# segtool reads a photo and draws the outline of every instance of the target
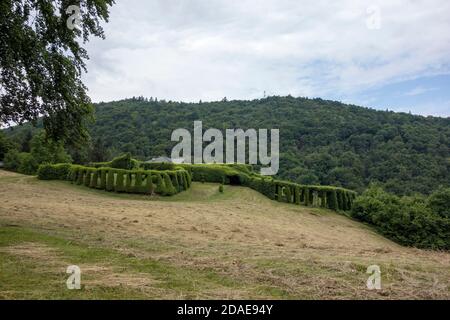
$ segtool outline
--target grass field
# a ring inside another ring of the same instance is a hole
[[[240,298],[271,299],[450,299],[450,253],[428,251],[402,247],[382,237],[366,226],[328,210],[309,208],[274,202],[247,188],[226,186],[224,194],[218,193],[218,185],[194,183],[190,190],[170,198],[165,198],[109,193],[58,181],[40,181],[33,177],[0,171],[0,299],[206,299],[236,299]],[[382,273],[382,291],[366,290],[367,266],[380,265]],[[68,290],[65,283],[68,276],[65,272],[68,265],[78,265],[82,272],[82,290]]]

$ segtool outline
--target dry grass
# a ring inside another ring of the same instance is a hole
[[[192,297],[207,298],[263,298],[280,297],[284,298],[367,299],[450,299],[450,254],[402,247],[382,237],[364,225],[329,211],[276,203],[249,189],[238,187],[226,187],[224,195],[219,194],[217,185],[197,184],[189,191],[168,199],[150,199],[144,196],[117,195],[76,186],[63,182],[46,182],[0,170],[0,220],[6,223],[48,232],[54,235],[81,241],[90,245],[111,248],[127,256],[161,261],[177,268],[186,268],[200,273],[211,272],[240,283],[243,287],[226,290],[222,287],[198,288]],[[374,264],[381,265],[383,290],[373,293],[365,288],[366,268]],[[151,284],[154,279],[146,279],[149,275],[127,275],[115,282],[112,272],[105,272],[110,282],[136,288]],[[170,298],[177,294],[164,290],[159,298]],[[52,253],[45,251],[33,251],[43,257]],[[105,281],[93,275],[92,284]],[[20,255],[20,247],[8,248]]]

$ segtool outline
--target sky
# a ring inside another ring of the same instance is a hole
[[[109,23],[104,24],[106,40],[92,38],[86,45],[89,54],[88,73],[83,76],[93,102],[117,100],[134,96],[141,96],[178,101],[212,101],[224,99],[255,99],[275,95],[288,95],[335,100],[372,108],[446,117],[450,117],[450,0],[343,0],[337,1],[261,0],[117,0],[111,10]]]

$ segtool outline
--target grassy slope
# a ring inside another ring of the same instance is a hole
[[[372,299],[387,298],[450,298],[450,254],[426,251],[402,247],[378,235],[366,226],[326,210],[301,207],[274,202],[247,188],[226,186],[224,195],[218,192],[218,186],[213,184],[194,184],[192,189],[171,198],[150,198],[145,196],[108,193],[56,181],[43,182],[31,177],[0,171],[0,298],[105,298],[307,298],[364,298]],[[371,264],[381,265],[383,290],[373,293],[365,289],[366,269]],[[69,291],[65,286],[67,265],[78,264],[82,271],[82,291]]]

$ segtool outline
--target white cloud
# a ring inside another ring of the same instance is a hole
[[[429,92],[438,90],[438,88],[429,88],[421,86],[418,86],[403,94],[406,96],[415,96],[422,95]]]
[[[342,96],[349,99],[359,91],[397,81],[450,72],[450,2],[446,0],[412,0],[344,1],[252,0],[190,0],[128,0],[119,2],[113,7],[109,25],[105,25],[107,40],[94,40],[87,46],[91,59],[88,64],[89,73],[85,77],[93,101],[105,101],[138,95],[153,96],[175,100],[216,100],[226,96],[230,98],[260,98],[264,91],[273,95]],[[381,30],[370,30],[366,27],[367,7],[377,5],[381,11]]]

